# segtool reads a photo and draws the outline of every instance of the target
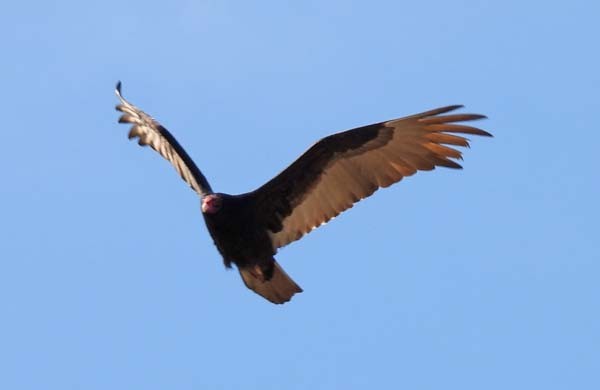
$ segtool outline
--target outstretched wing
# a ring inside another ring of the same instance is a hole
[[[451,146],[469,147],[467,139],[454,133],[487,136],[492,135],[477,128],[454,123],[486,118],[482,115],[472,114],[441,115],[463,106],[448,106],[407,117],[370,125],[331,135],[320,140],[280,174],[249,195],[256,206],[257,219],[269,232],[274,249],[281,247],[300,238],[382,187],[386,187],[419,170],[431,170],[438,166],[453,168],[462,168],[455,160],[461,160],[461,152]]]
[[[128,135],[129,139],[139,137],[138,144],[142,146],[149,146],[170,162],[181,177],[192,189],[202,196],[213,192],[207,180],[183,148],[168,130],[150,116],[124,99],[121,93],[121,82],[118,82],[115,93],[121,102],[115,108],[124,114],[119,118],[119,123],[128,123],[133,125]]]

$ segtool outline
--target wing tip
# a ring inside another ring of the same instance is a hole
[[[450,105],[442,108],[440,109],[444,109],[446,113],[447,112],[452,111],[466,107],[462,104],[456,104],[454,105]]]
[[[483,119],[487,119],[489,118],[485,115],[481,114],[469,114],[471,118],[470,120],[478,120]]]
[[[494,137],[492,134],[486,131],[479,128],[474,128],[478,131],[472,133],[472,134],[480,136],[489,137]],[[476,118],[479,119],[487,119],[487,117],[482,115],[481,118]]]
[[[122,95],[121,88],[122,88],[122,84],[120,80],[119,80],[116,85],[115,89],[115,93],[119,100],[120,100],[120,104],[119,104],[114,108],[118,111],[124,112],[123,111],[123,105],[127,104],[126,103],[126,101]]]
[[[443,114],[460,109],[464,108],[465,106],[461,104],[455,104],[457,105],[452,105],[441,107],[437,109],[430,110],[420,114],[419,115],[421,118],[426,120],[432,117],[438,117]],[[468,113],[462,114],[458,114],[454,114],[448,116],[450,117],[459,116],[466,118],[462,120],[469,120],[467,121],[473,120],[488,119],[487,115],[479,114],[474,114]]]
[[[115,87],[115,93],[118,98],[121,102],[114,108],[118,111],[124,112],[124,108],[129,105],[130,105],[127,101],[122,95],[122,83],[119,79]]]
[[[441,107],[427,111],[428,115],[426,116],[433,116],[442,114],[461,109],[465,107],[463,104],[453,104],[455,105],[450,105]]]

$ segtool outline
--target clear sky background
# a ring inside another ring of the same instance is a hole
[[[599,4],[593,1],[218,1],[106,2],[57,1],[7,2],[0,11],[2,143],[0,158],[0,388],[5,389],[433,389],[600,389],[600,259],[598,223],[600,191],[598,167],[600,96]],[[246,289],[235,271],[226,271],[204,227],[197,197],[156,153],[127,140],[128,127],[116,124],[114,85],[122,79],[124,95],[170,128],[219,192],[237,193],[251,191],[280,171],[316,140],[330,133],[451,104],[466,104],[466,111],[489,115],[477,125],[495,134],[495,139],[473,138],[461,171],[442,169],[421,173],[377,194],[278,254],[278,259],[305,291],[283,306],[274,306]]]

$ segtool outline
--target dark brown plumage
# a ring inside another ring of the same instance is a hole
[[[119,82],[116,92],[120,100],[117,110],[124,112],[118,122],[133,124],[128,138],[139,137],[139,145],[148,145],[173,164],[180,176],[201,196],[203,215],[209,232],[227,267],[236,264],[246,286],[273,303],[288,302],[294,294],[303,291],[285,272],[274,259],[277,249],[294,241],[349,208],[356,202],[371,195],[380,187],[386,187],[419,170],[431,170],[438,166],[462,168],[455,160],[461,159],[461,152],[452,146],[469,147],[467,139],[456,134],[492,136],[481,129],[456,123],[486,118],[476,114],[455,114],[443,115],[463,106],[448,106],[402,118],[357,128],[328,136],[316,143],[281,173],[255,191],[239,195],[230,195],[213,192],[207,180],[177,141],[162,125],[123,98]]]

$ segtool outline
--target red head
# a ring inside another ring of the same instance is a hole
[[[222,199],[220,195],[214,194],[210,194],[203,197],[201,207],[203,213],[214,214],[220,210],[222,205]]]

